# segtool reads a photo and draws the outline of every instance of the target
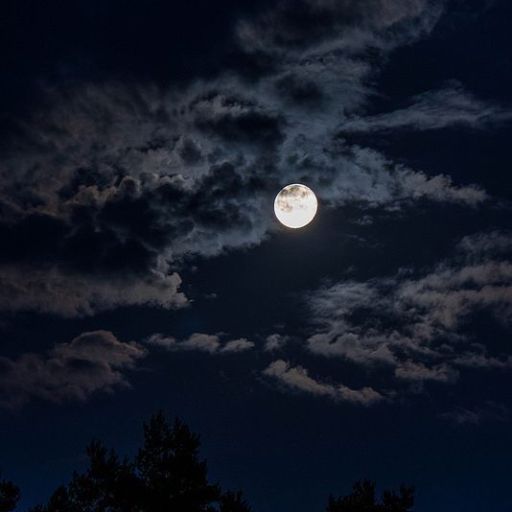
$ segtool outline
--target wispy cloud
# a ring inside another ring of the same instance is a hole
[[[470,425],[477,426],[484,422],[508,421],[510,417],[510,410],[502,404],[492,402],[488,402],[482,405],[470,408],[466,407],[458,407],[451,411],[446,412],[440,415],[441,418],[455,425],[461,426]]]
[[[512,322],[512,266],[509,260],[495,257],[497,253],[510,244],[510,233],[493,233],[464,237],[452,259],[441,262],[429,271],[414,275],[405,271],[389,277],[372,279],[366,282],[345,281],[320,289],[308,298],[316,329],[307,341],[310,352],[328,357],[338,357],[367,368],[376,367],[389,368],[398,381],[436,381],[442,383],[452,383],[457,381],[462,370],[477,369],[512,369],[512,357],[506,353],[492,353],[485,344],[472,338],[472,334],[467,328],[467,322],[475,312],[484,311],[491,313],[498,322],[508,325]]]
[[[58,343],[45,354],[25,353],[14,359],[0,357],[0,405],[6,407],[19,407],[34,399],[40,399],[58,403],[69,401],[84,401],[97,392],[111,392],[118,388],[125,388],[130,386],[125,373],[134,368],[139,360],[145,357],[146,351],[142,346],[134,342],[121,342],[110,331],[94,331],[81,334],[68,343]]]
[[[491,124],[512,120],[512,110],[480,100],[459,86],[436,90],[428,91],[412,98],[408,106],[394,111],[372,116],[349,119],[342,124],[340,128],[341,132],[370,132],[386,130],[406,129],[421,130],[433,130],[462,125],[477,129],[482,129],[487,127]]]
[[[270,352],[275,351],[281,349],[286,346],[290,339],[288,336],[277,333],[274,333],[266,337],[264,346],[264,350]]]
[[[359,389],[352,389],[346,386],[340,384],[336,385],[324,383],[311,377],[306,369],[300,366],[292,366],[287,362],[283,360],[276,360],[269,365],[262,373],[266,376],[275,379],[290,389],[307,393],[313,395],[326,397],[339,402],[347,402],[366,406],[383,400],[385,397],[371,387],[366,387]]]
[[[175,272],[155,271],[143,277],[130,275],[124,277],[88,276],[78,272],[64,272],[54,267],[38,268],[10,265],[0,267],[0,287],[3,291],[0,295],[0,309],[6,311],[33,311],[66,317],[87,316],[102,311],[124,306],[145,305],[168,308],[178,308],[188,305],[187,297],[179,290],[181,277]]]
[[[338,134],[341,126],[361,129],[369,123],[362,113],[374,93],[372,85],[380,68],[369,56],[370,50],[384,57],[394,48],[428,35],[441,15],[443,2],[412,1],[344,1],[304,0],[297,2],[281,1],[255,17],[238,21],[235,42],[245,61],[268,63],[259,67],[258,79],[248,84],[242,68],[207,81],[197,80],[177,89],[135,84],[78,85],[47,91],[45,104],[23,123],[0,157],[0,234],[7,248],[0,259],[0,282],[13,293],[13,300],[0,301],[0,308],[79,316],[125,305],[143,305],[172,308],[185,304],[177,271],[193,257],[207,257],[260,244],[275,228],[269,213],[276,190],[290,182],[305,181],[312,186],[326,206],[356,205],[360,213],[376,207],[396,209],[422,200],[478,206],[489,197],[478,185],[457,184],[449,177],[406,167],[369,148],[343,141]],[[458,89],[424,92],[402,111],[382,115],[370,124],[391,129],[414,125],[432,129],[463,121],[472,126],[503,117],[503,113]]]
[[[192,351],[207,352],[211,354],[236,353],[242,352],[253,349],[255,345],[254,342],[250,341],[245,338],[234,339],[226,341],[221,341],[221,336],[217,334],[193,333],[187,338],[179,341],[172,337],[164,336],[160,334],[153,334],[145,341],[149,345],[159,347],[171,351]]]

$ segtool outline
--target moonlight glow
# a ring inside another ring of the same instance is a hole
[[[284,225],[290,228],[300,228],[305,226],[311,222],[315,216],[317,211],[318,205],[317,199],[313,191],[307,186],[300,184],[290,184],[282,189],[277,195],[274,202],[274,209],[277,219]]]

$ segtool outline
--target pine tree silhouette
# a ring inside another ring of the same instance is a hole
[[[156,413],[144,426],[144,437],[142,446],[133,460],[122,459],[112,450],[108,450],[100,441],[93,441],[86,450],[89,461],[88,469],[83,473],[74,473],[69,483],[56,489],[46,504],[32,508],[29,512],[252,512],[241,492],[224,492],[219,485],[210,483],[208,479],[206,462],[199,458],[200,439],[180,419],[170,425],[162,413]],[[364,480],[354,484],[351,494],[343,497],[329,497],[325,512],[411,512],[414,502],[414,489],[403,485],[398,492],[384,491],[379,502],[376,496],[375,482]],[[0,480],[0,512],[13,512],[20,498],[20,492],[17,486],[6,480]]]
[[[46,505],[34,508],[31,512],[250,512],[250,508],[239,493],[223,492],[219,486],[209,483],[207,476],[207,464],[199,458],[199,437],[191,432],[182,421],[176,420],[171,427],[162,413],[157,413],[144,426],[144,442],[134,461],[122,460],[113,451],[109,451],[98,441],[91,443],[87,449],[89,464],[87,471],[82,474],[75,473],[68,485],[59,487],[53,494]]]
[[[10,512],[14,510],[20,498],[20,491],[18,487],[11,482],[6,480],[0,480],[0,512]]]
[[[187,510],[191,512],[198,512],[213,511],[212,504],[221,498],[221,492],[219,486],[208,484],[206,463],[198,459],[199,439],[182,421],[176,420],[172,428],[167,424],[163,414],[159,413],[151,418],[144,428],[144,444],[139,452],[135,463],[137,472],[140,477],[145,494],[143,501],[149,505],[147,509],[156,512],[171,510]]]
[[[414,504],[414,492],[413,487],[401,486],[398,494],[393,491],[384,491],[381,502],[376,501],[375,483],[367,480],[363,480],[354,484],[351,494],[344,497],[335,498],[331,495],[329,498],[326,512],[407,512],[411,511]]]

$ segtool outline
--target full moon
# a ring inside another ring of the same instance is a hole
[[[274,202],[274,209],[277,219],[284,225],[290,228],[297,229],[305,226],[311,222],[316,214],[318,206],[318,201],[313,191],[308,187],[302,184],[290,184],[282,189],[277,195]]]

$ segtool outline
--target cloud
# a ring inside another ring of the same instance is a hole
[[[483,257],[500,257],[512,254],[512,236],[511,232],[495,231],[481,233],[464,237],[458,245],[459,250],[469,258],[478,260]]]
[[[326,397],[338,402],[347,402],[367,406],[385,399],[380,393],[369,387],[365,387],[357,390],[341,385],[335,385],[323,383],[311,377],[306,369],[300,366],[291,367],[285,360],[276,360],[269,365],[263,372],[264,375],[275,379],[283,384],[288,388],[314,395]]]
[[[275,6],[255,19],[242,20],[237,27],[237,34],[244,48],[249,52],[275,53],[279,55],[302,52],[324,46],[332,45],[347,51],[358,52],[370,46],[376,48],[388,48],[405,38],[410,40],[430,30],[441,13],[442,2],[435,3],[424,0],[395,0],[391,1],[379,0],[342,0],[338,1],[324,0],[280,0]]]
[[[474,340],[470,329],[472,314],[485,311],[494,316],[497,322],[508,325],[512,322],[512,264],[502,256],[498,259],[494,256],[510,243],[510,234],[493,232],[464,238],[457,246],[457,251],[453,258],[441,262],[429,271],[412,276],[410,271],[402,271],[393,276],[373,279],[366,282],[344,281],[319,289],[308,298],[315,331],[308,337],[308,348],[313,353],[329,357],[339,357],[370,370],[380,368],[392,371],[398,388],[401,381],[455,383],[462,372],[472,369],[503,370],[512,369],[512,357],[506,353],[491,353],[487,346]]]
[[[510,416],[510,411],[504,405],[492,402],[488,402],[482,405],[473,407],[458,407],[451,411],[446,412],[440,415],[440,417],[458,426],[469,425],[477,426],[484,422],[489,421],[500,422],[509,420]]]
[[[87,315],[124,305],[144,305],[168,308],[183,306],[187,300],[180,288],[180,271],[195,258],[206,258],[259,245],[276,228],[270,211],[276,191],[293,181],[310,184],[326,207],[355,206],[358,218],[374,207],[394,209],[410,207],[419,201],[448,202],[475,207],[489,197],[478,185],[454,183],[448,175],[435,175],[400,164],[367,147],[351,143],[340,136],[340,127],[365,124],[364,110],[374,94],[375,79],[390,50],[429,34],[442,13],[442,3],[423,0],[364,0],[360,1],[302,0],[298,2],[280,1],[252,19],[239,20],[235,37],[245,62],[253,58],[268,63],[249,84],[241,67],[208,80],[196,80],[177,88],[132,83],[76,84],[45,91],[45,102],[27,119],[15,121],[17,128],[0,153],[0,235],[5,249],[0,256],[0,279],[13,293],[14,301],[0,301],[0,309],[72,315]],[[417,95],[403,112],[384,114],[379,123],[392,129],[418,122],[433,129],[471,118],[470,126],[478,125],[477,119],[503,119],[499,107],[488,107],[459,88]]]
[[[343,139],[331,139],[330,144],[320,137],[314,140],[299,136],[286,153],[286,160],[293,169],[289,181],[301,182],[308,175],[307,181],[318,194],[321,200],[329,206],[353,205],[363,212],[376,207],[395,210],[412,205],[417,201],[424,200],[435,202],[460,204],[475,207],[485,201],[488,196],[480,187],[474,185],[457,186],[448,175],[430,175],[392,162],[381,153],[372,149],[354,144],[347,144]]]
[[[145,341],[149,345],[160,347],[170,351],[192,351],[207,352],[211,354],[222,353],[238,353],[250,350],[256,345],[245,338],[236,339],[225,341],[221,341],[220,335],[216,335],[201,333],[193,333],[187,338],[179,341],[172,337],[167,337],[160,334],[153,334]]]
[[[273,351],[282,349],[289,341],[290,337],[276,333],[274,333],[266,337],[264,348],[265,351]]]
[[[112,392],[116,389],[130,386],[125,374],[129,370],[134,368],[139,360],[145,357],[146,351],[142,346],[134,342],[120,342],[110,331],[94,331],[81,334],[69,342],[57,344],[44,355],[25,353],[15,359],[0,357],[0,405],[6,407],[19,407],[34,399],[40,399],[58,403],[69,401],[84,401],[94,394],[100,392]]]
[[[33,311],[69,317],[86,316],[102,311],[124,306],[144,305],[167,308],[175,308],[187,305],[187,298],[178,290],[182,280],[177,273],[154,272],[144,276],[99,276],[91,277],[78,273],[64,273],[55,268],[37,269],[30,267],[8,265],[0,268],[0,288],[4,291],[0,297],[0,309],[6,311]]]
[[[225,343],[221,350],[223,352],[232,353],[237,352],[241,352],[252,349],[254,347],[254,343],[250,341],[245,338],[241,338],[239,339],[231,340]]]
[[[410,361],[406,361],[406,362],[397,366],[394,373],[397,378],[412,381],[435,381],[445,383],[455,382],[458,378],[459,374],[457,370],[445,364],[441,364],[430,367],[428,367],[423,364]]]
[[[459,86],[425,92],[412,98],[409,106],[387,113],[371,116],[349,119],[340,126],[341,132],[369,132],[400,129],[429,130],[441,129],[446,127],[462,125],[477,129],[486,127],[490,124],[510,120],[512,116],[512,112],[499,106],[490,104],[478,99]]]

